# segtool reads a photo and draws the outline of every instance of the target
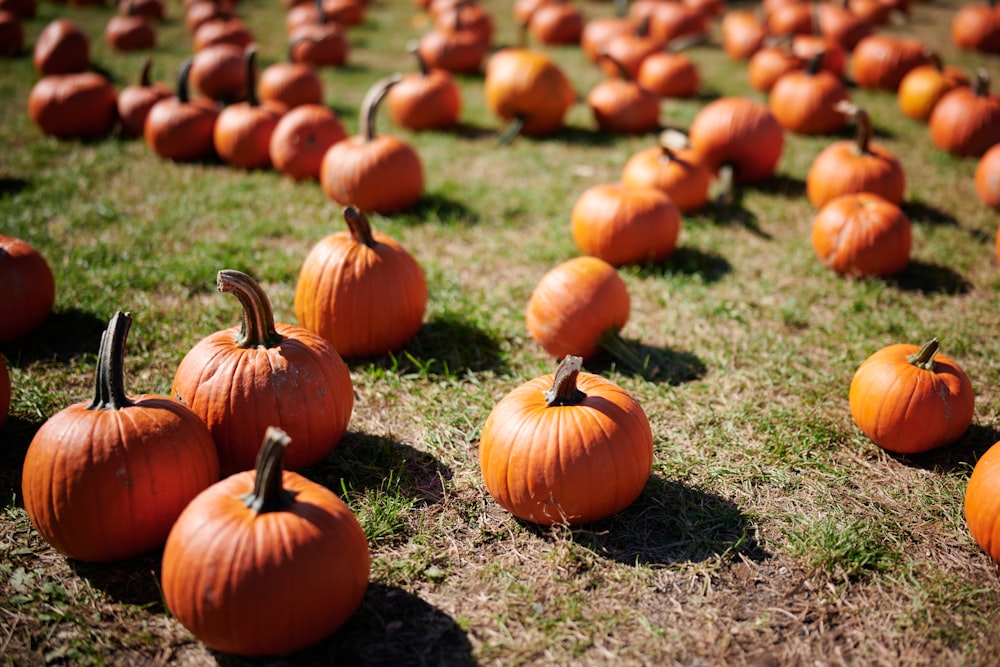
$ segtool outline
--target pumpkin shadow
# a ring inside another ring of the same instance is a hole
[[[327,667],[331,665],[350,665],[354,667],[380,667],[390,665],[445,665],[457,667],[470,667],[478,664],[473,656],[473,648],[466,633],[452,617],[419,597],[398,587],[371,582],[358,609],[337,631],[313,647],[279,658],[246,658],[213,652],[216,661],[223,667]]]
[[[628,339],[626,343],[643,363],[642,368],[632,368],[615,360],[610,353],[603,351],[587,361],[587,368],[594,373],[606,375],[614,368],[620,374],[631,377],[640,377],[652,383],[676,386],[699,379],[707,372],[704,362],[693,353],[645,345]]]
[[[360,493],[384,489],[390,479],[399,493],[427,505],[441,503],[444,498],[444,481],[452,478],[452,471],[433,456],[391,438],[354,431],[347,433],[331,453],[320,462],[299,472],[313,481],[323,485],[340,495],[344,491]]]
[[[802,179],[783,174],[775,174],[766,180],[753,186],[753,189],[760,192],[779,196],[790,199],[800,199],[805,197],[807,188],[806,182]]]
[[[166,614],[167,610],[163,601],[159,580],[162,557],[162,549],[157,551],[127,560],[108,563],[88,563],[67,558],[67,563],[75,575],[88,582],[90,586],[101,591],[117,602],[140,607],[152,614]]]
[[[911,260],[903,271],[895,276],[886,279],[888,283],[894,285],[904,291],[928,294],[949,294],[956,295],[968,293],[972,286],[961,274],[946,266],[924,262],[916,260]]]
[[[467,227],[480,222],[479,213],[461,202],[439,194],[431,193],[425,193],[415,205],[400,217],[415,224],[426,223],[434,223],[457,227]]]
[[[886,452],[891,458],[906,466],[946,474],[965,471],[970,473],[977,460],[992,446],[1000,440],[1000,430],[994,427],[973,423],[962,437],[952,444],[923,453],[906,455]]]
[[[677,275],[699,276],[705,283],[714,283],[732,271],[732,265],[721,255],[704,251],[688,246],[680,246],[670,256],[660,262],[647,264],[635,267],[632,270],[642,277],[657,277]]]
[[[0,180],[0,197],[5,196],[13,196],[19,194],[29,187],[29,180],[17,177],[2,177]]]
[[[477,141],[491,139],[495,139],[499,134],[501,130],[495,127],[490,127],[477,125],[464,121],[460,121],[451,131],[464,140]]]
[[[17,506],[23,504],[21,493],[22,486],[21,482],[24,459],[32,439],[45,420],[41,419],[29,421],[15,415],[8,415],[6,420],[0,427],[0,494],[4,500],[5,506],[15,498]]]
[[[756,543],[751,523],[736,504],[717,495],[653,475],[636,501],[626,509],[611,517],[572,530],[573,541],[589,549],[599,556],[628,565],[666,565],[680,563],[699,563],[724,555],[741,554],[752,560],[761,560],[769,555]]]
[[[759,224],[759,219],[755,213],[743,207],[739,193],[741,188],[737,188],[737,195],[735,201],[730,202],[718,200],[712,200],[702,213],[706,219],[717,225],[740,227],[744,228],[754,235],[765,240],[772,240],[773,236],[768,232],[762,229]]]
[[[101,336],[107,327],[107,320],[78,309],[51,312],[41,325],[16,341],[4,344],[0,348],[8,363],[15,367],[41,360],[67,361],[85,354],[96,354],[100,345]]]
[[[959,223],[957,219],[949,213],[935,207],[919,201],[904,201],[900,207],[909,219],[915,224],[922,224],[940,226],[947,226],[958,227]]]

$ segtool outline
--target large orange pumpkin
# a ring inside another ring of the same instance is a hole
[[[294,302],[296,315],[302,325],[329,340],[342,356],[350,358],[381,355],[400,348],[418,333],[422,325],[428,297],[425,274],[415,259],[397,242],[387,235],[372,231],[367,217],[356,207],[347,206],[343,214],[349,230],[324,237],[310,250],[299,273]]]
[[[700,109],[689,127],[689,140],[695,152],[703,157],[713,171],[718,171],[724,164],[733,166],[735,183],[746,184],[761,182],[771,177],[775,171],[784,149],[784,129],[766,106],[754,100],[739,96],[718,98]]]
[[[976,463],[966,485],[964,500],[964,514],[970,534],[980,547],[996,561],[1000,562],[1000,442],[997,442],[984,453]]]
[[[562,128],[565,114],[576,101],[577,95],[565,74],[548,55],[531,49],[507,48],[496,52],[487,63],[484,85],[484,93],[487,106],[498,117],[513,124],[508,133],[512,137],[518,133],[530,136],[545,136]]]
[[[589,523],[612,515],[628,507],[641,493],[651,473],[653,456],[652,435],[648,418],[637,401],[617,385],[597,375],[581,372],[582,358],[568,355],[560,364],[556,373],[536,378],[517,387],[496,404],[483,427],[479,445],[480,468],[488,491],[500,505],[521,519],[545,525]]]
[[[0,344],[17,340],[42,324],[51,312],[54,304],[56,287],[53,273],[44,256],[30,244],[18,238],[0,234]]]
[[[812,245],[817,256],[836,273],[856,276],[889,276],[901,272],[909,263],[912,241],[911,221],[898,206],[874,194],[862,192],[842,195],[827,202],[819,211],[814,219],[812,231]]]
[[[152,395],[127,396],[124,389],[124,347],[132,319],[127,313],[117,312],[102,337],[97,366],[94,401],[74,404],[51,416],[34,435],[25,457],[22,475],[23,504],[32,523],[46,541],[68,557],[89,562],[107,562],[131,558],[162,547],[177,516],[197,494],[218,480],[219,464],[213,441],[201,420],[185,406],[168,397]]]
[[[321,336],[300,326],[275,323],[270,303],[261,286],[247,274],[232,269],[218,272],[218,290],[236,295],[242,305],[242,325],[215,332],[199,341],[184,357],[176,370],[171,394],[188,406],[207,424],[218,449],[222,473],[226,475],[253,468],[259,444],[268,426],[278,426],[297,438],[287,457],[289,468],[305,468],[322,459],[334,448],[346,431],[354,403],[353,388],[348,369],[335,349]]]
[[[909,454],[922,452],[952,443],[963,435],[971,424],[974,411],[974,392],[969,378],[955,361],[938,352],[939,344],[936,337],[922,347],[910,344],[894,344],[876,351],[859,366],[850,385],[849,400],[852,417],[860,429],[876,444],[891,452]]]
[[[887,90],[895,93],[905,75],[914,68],[931,62],[931,53],[920,40],[881,33],[877,33],[867,36],[858,42],[851,54],[851,64],[855,81],[860,87]]]
[[[370,574],[370,552],[362,526],[344,502],[329,489],[283,467],[284,451],[294,451],[295,443],[282,430],[271,428],[265,432],[255,470],[237,473],[213,485],[192,500],[170,531],[162,556],[162,593],[169,611],[204,644],[214,650],[245,656],[285,655],[309,647],[335,631],[355,612],[365,595]]]

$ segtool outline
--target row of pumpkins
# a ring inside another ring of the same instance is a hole
[[[163,546],[163,591],[170,611],[209,647],[247,655],[285,653],[310,645],[339,627],[360,604],[369,577],[370,554],[358,522],[333,493],[284,468],[304,468],[323,458],[343,435],[353,407],[353,394],[343,356],[369,356],[404,345],[421,327],[428,292],[420,266],[390,239],[371,230],[363,211],[379,209],[347,200],[343,215],[350,230],[321,240],[305,260],[296,295],[296,314],[302,326],[275,324],[265,293],[251,277],[231,270],[218,273],[219,290],[236,295],[243,307],[243,325],[208,336],[185,356],[175,374],[171,397],[126,396],[122,377],[124,346],[131,318],[118,312],[101,342],[94,401],[58,412],[39,429],[25,458],[23,485],[25,508],[42,536],[63,553],[84,560],[118,560]],[[573,209],[573,236],[585,254],[546,273],[532,294],[525,317],[530,334],[561,363],[555,374],[527,382],[496,404],[481,432],[480,461],[484,482],[496,501],[521,518],[542,523],[585,523],[616,513],[637,498],[652,471],[652,435],[646,415],[632,397],[609,381],[582,371],[582,361],[603,346],[641,367],[617,335],[628,317],[628,294],[613,265],[667,256],[676,243],[680,211],[704,205],[684,202],[681,194],[664,194],[650,187],[608,184],[588,190]],[[974,413],[971,383],[955,362],[938,353],[936,340],[922,347],[899,345],[881,350],[860,366],[849,391],[852,414],[861,430],[887,450],[910,453],[951,443],[966,431]],[[698,165],[710,177],[728,164],[735,182],[752,183],[771,177],[784,145],[783,127],[766,107],[735,97],[708,104],[713,111],[691,125],[687,147],[664,142],[649,152],[658,165]],[[1000,451],[989,450],[969,481],[966,509],[970,532],[995,559],[1000,555],[992,535],[997,524]],[[370,292],[335,283],[340,266],[377,251],[408,267],[402,286],[375,279]],[[588,231],[590,210],[600,210],[608,197],[618,202],[612,210],[644,209],[642,240],[635,249],[621,249],[630,232],[609,235],[620,240],[606,245],[607,221]],[[377,301],[388,318],[390,296],[402,292],[405,312],[365,332],[343,326],[352,307]],[[591,453],[588,457],[560,456],[567,469],[549,471],[532,455],[526,432],[547,446]],[[874,155],[865,111],[847,106],[842,113],[858,123],[861,157]],[[374,86],[364,105],[362,128],[378,102],[398,81],[393,77]],[[547,134],[560,126],[562,115],[539,128],[525,109],[516,110],[523,131]],[[323,602],[306,620],[289,613],[307,586],[311,598]],[[852,206],[861,210],[893,204],[887,197],[858,192]],[[534,66],[553,82],[554,66],[543,54],[508,51],[506,55],[531,56]],[[304,383],[298,392],[283,384],[280,394],[261,389],[288,379],[293,362]],[[606,496],[585,481],[616,469]],[[250,557],[240,546],[263,545],[274,558]],[[879,273],[860,264],[843,272]],[[143,463],[128,456],[136,447],[145,452]],[[559,417],[567,409],[580,413],[576,420]],[[0,257],[32,254],[23,248]],[[55,284],[34,277],[29,285]],[[396,339],[371,342],[381,333]],[[885,254],[867,249],[863,257]],[[906,415],[921,414],[920,425]]]

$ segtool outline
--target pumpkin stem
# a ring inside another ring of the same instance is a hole
[[[611,62],[615,66],[620,78],[626,81],[631,81],[632,79],[629,71],[621,61],[610,54],[603,47],[598,50],[597,55],[599,59],[605,59]]]
[[[579,373],[582,367],[582,358],[578,356],[567,355],[560,363],[554,376],[552,387],[545,392],[547,407],[556,407],[578,405],[587,395],[577,387],[576,382]]]
[[[973,89],[976,96],[983,97],[989,93],[990,89],[990,76],[988,71],[984,68],[979,68],[976,73]]]
[[[939,348],[939,340],[935,337],[928,342],[916,353],[912,354],[907,357],[907,361],[915,366],[924,370],[932,371],[934,367],[934,358]]]
[[[245,273],[235,270],[220,270],[216,276],[219,292],[235,294],[242,306],[242,326],[234,341],[236,345],[242,348],[272,348],[285,338],[276,331],[272,307],[266,294],[258,282]]]
[[[132,319],[130,314],[117,311],[110,321],[108,327],[102,334],[97,363],[94,399],[87,409],[92,410],[109,409],[113,410],[124,409],[134,404],[126,395],[124,389],[124,349]]]
[[[823,50],[819,50],[809,58],[806,63],[805,70],[806,74],[810,76],[816,76],[820,71],[825,53]]]
[[[500,135],[498,139],[498,145],[506,145],[512,142],[520,133],[527,119],[522,115],[516,115],[510,122],[505,130]]]
[[[140,87],[149,87],[151,83],[150,73],[151,71],[152,61],[151,57],[146,57],[140,70],[139,83]]]
[[[182,64],[177,83],[177,97],[180,103],[189,103],[189,75],[192,65],[192,58],[187,58]]]
[[[411,53],[415,57],[419,71],[422,76],[427,76],[429,73],[429,69],[425,60],[419,51],[419,42],[415,40],[412,40],[407,43],[407,51]]]
[[[268,512],[279,511],[288,507],[294,499],[295,494],[283,488],[284,455],[291,438],[280,428],[269,426],[266,431],[256,463],[254,485],[252,491],[243,495],[242,500],[247,508],[259,515]]]
[[[365,214],[354,205],[349,205],[343,209],[343,215],[352,237],[355,242],[371,248],[377,246],[377,241],[374,240],[369,220]]]
[[[612,356],[632,371],[645,378],[647,377],[647,364],[638,355],[632,347],[621,337],[618,329],[612,326],[603,332],[597,342],[597,346],[609,352]]]
[[[246,77],[247,85],[246,101],[251,107],[259,106],[259,99],[257,94],[256,69],[256,58],[257,50],[255,46],[251,45],[247,47],[245,56],[246,64]]]
[[[874,127],[869,113],[864,108],[845,100],[838,103],[835,108],[846,115],[848,119],[853,120],[856,126],[855,145],[855,152],[859,155],[863,155],[870,154],[870,145],[874,132]]]
[[[718,172],[717,194],[715,198],[717,203],[721,205],[730,205],[736,203],[738,194],[736,190],[735,181],[735,167],[732,163],[728,162],[721,165]]]
[[[367,92],[362,102],[360,114],[360,134],[366,143],[375,139],[375,118],[378,106],[391,87],[400,81],[403,76],[399,73],[395,73],[376,82]]]

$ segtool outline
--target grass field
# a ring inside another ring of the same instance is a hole
[[[125,360],[128,393],[168,393],[179,360],[205,335],[239,323],[238,303],[214,288],[218,269],[245,270],[264,284],[280,321],[295,323],[293,298],[299,267],[312,244],[345,225],[316,182],[296,183],[272,171],[243,172],[219,163],[177,164],[162,161],[140,140],[60,141],[42,136],[29,119],[25,100],[36,78],[29,53],[0,62],[0,232],[26,240],[46,255],[58,281],[55,310],[39,330],[1,349],[15,387],[10,414],[0,430],[0,653],[5,664],[352,665],[680,664],[687,665],[990,665],[1000,653],[1000,570],[967,533],[962,508],[965,484],[977,458],[1000,437],[1000,272],[994,251],[998,217],[974,197],[974,160],[954,158],[932,147],[927,127],[900,115],[893,94],[853,88],[850,95],[874,117],[877,141],[897,153],[908,174],[905,210],[914,225],[910,267],[892,279],[842,279],[813,254],[804,179],[814,155],[836,138],[789,135],[776,178],[743,192],[738,207],[713,206],[683,219],[679,249],[663,263],[621,269],[632,299],[631,319],[621,333],[659,368],[647,379],[602,356],[585,365],[633,393],[651,420],[655,451],[653,474],[639,499],[620,515],[580,528],[541,528],[515,519],[493,502],[480,477],[477,449],[480,430],[494,404],[511,389],[556,367],[525,330],[523,311],[535,283],[553,266],[578,254],[569,231],[569,211],[580,193],[593,184],[617,180],[627,158],[657,137],[601,134],[584,104],[575,105],[557,135],[496,145],[502,125],[484,106],[481,76],[464,76],[462,126],[453,132],[409,134],[380,112],[377,130],[406,139],[418,150],[427,175],[425,197],[407,214],[372,217],[373,226],[397,239],[424,266],[431,298],[421,334],[395,355],[349,363],[356,399],[348,434],[329,457],[303,473],[343,496],[367,532],[373,559],[370,589],[355,617],[321,644],[289,659],[249,660],[212,653],[170,617],[159,593],[159,554],[104,566],[70,561],[47,545],[29,523],[21,498],[21,467],[32,436],[47,418],[72,403],[90,400],[99,335],[116,309],[134,316]],[[895,342],[922,343],[935,336],[971,378],[977,396],[973,425],[957,443],[920,456],[891,456],[869,441],[852,423],[846,395],[855,369],[871,352]],[[423,30],[423,16],[409,0],[374,0],[364,23],[351,29],[349,66],[323,71],[327,103],[354,133],[360,100],[368,86],[389,72],[413,69],[405,44]],[[749,86],[744,65],[724,56],[716,39],[689,52],[703,74],[702,96],[663,103],[663,125],[685,128],[705,103],[721,94],[764,98]],[[93,58],[123,86],[135,79],[144,54],[110,54],[99,36],[112,10],[43,3],[26,28],[28,48],[46,22],[60,15],[76,19],[91,37]],[[916,4],[909,26],[885,28],[923,38],[949,64],[986,69],[1000,82],[1000,60],[955,50],[947,33],[957,2]],[[264,65],[284,57],[284,8],[275,0],[242,0],[237,10],[255,32]],[[175,0],[153,53],[155,78],[170,83],[192,47]],[[547,48],[582,95],[603,75],[574,47]],[[498,22],[497,45],[511,44],[517,36],[508,1],[484,0]],[[610,3],[582,3],[587,17],[610,15]]]

